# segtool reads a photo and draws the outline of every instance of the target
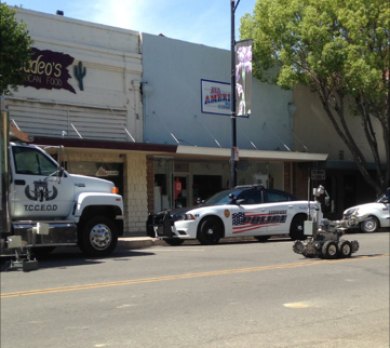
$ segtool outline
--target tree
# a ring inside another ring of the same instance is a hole
[[[0,95],[8,94],[10,92],[9,88],[16,89],[18,85],[23,84],[25,74],[23,67],[27,65],[30,57],[30,49],[32,42],[24,23],[18,23],[15,19],[15,11],[4,3],[0,3]]]
[[[388,1],[378,0],[257,0],[253,15],[247,14],[242,18],[240,30],[242,39],[250,38],[254,40],[253,62],[255,75],[262,80],[269,80],[271,68],[277,68],[275,80],[277,84],[285,88],[292,88],[298,84],[309,86],[319,96],[323,109],[333,125],[337,133],[350,151],[360,171],[367,182],[378,194],[390,185],[390,95],[389,67],[390,55],[390,7]],[[349,113],[361,118],[361,122],[375,167],[375,175],[371,175],[367,168],[368,161],[357,144],[354,138],[346,118]],[[374,121],[379,121],[381,132],[375,133]],[[383,161],[380,156],[382,148],[385,157]],[[379,140],[383,141],[383,150]]]

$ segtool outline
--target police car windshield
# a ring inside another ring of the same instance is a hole
[[[212,196],[204,202],[204,205],[218,205],[227,204],[231,203],[230,193],[236,197],[240,196],[239,195],[242,191],[242,189],[233,189],[231,190],[226,190],[219,192]]]

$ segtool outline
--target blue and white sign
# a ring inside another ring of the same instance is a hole
[[[230,102],[231,98],[231,88],[229,83],[207,80],[201,79],[201,112],[204,113],[216,114],[225,115],[231,115],[231,106]]]

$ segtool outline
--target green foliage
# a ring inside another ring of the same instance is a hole
[[[274,65],[282,66],[276,81],[283,87],[290,88],[299,82],[316,86],[318,79],[334,83],[333,79],[338,78],[337,87],[350,94],[355,94],[362,91],[377,92],[384,89],[383,72],[389,68],[389,50],[390,6],[386,1],[380,0],[262,0],[257,2],[253,15],[245,15],[241,21],[241,37],[255,39],[255,73],[262,79],[265,71]]]
[[[263,80],[272,80],[282,87],[291,88],[298,84],[304,84],[318,93],[325,111],[335,127],[336,131],[350,150],[363,174],[372,186],[379,190],[389,184],[390,174],[389,165],[383,172],[379,157],[377,136],[373,127],[372,119],[376,118],[382,127],[386,161],[390,162],[390,124],[389,94],[390,84],[389,80],[390,44],[390,9],[389,2],[384,0],[258,0],[252,15],[246,15],[241,20],[241,39],[253,39],[254,43],[253,53],[254,75]],[[353,114],[361,116],[363,128],[377,168],[378,180],[372,179],[364,168],[367,162],[352,136],[345,120],[345,113],[348,109]],[[274,66],[278,72],[272,76],[267,71]]]
[[[30,49],[32,42],[25,25],[16,21],[15,18],[15,13],[9,6],[4,3],[0,3],[0,85],[0,95],[7,94],[10,92],[9,88],[16,89],[17,84],[22,84],[24,79],[25,73],[23,68],[28,63],[30,55]]]

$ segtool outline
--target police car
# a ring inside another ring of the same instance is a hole
[[[164,239],[169,245],[180,245],[183,241],[196,239],[202,244],[216,244],[223,237],[254,237],[260,241],[265,241],[274,235],[289,235],[293,240],[305,238],[303,229],[304,221],[308,219],[309,214],[313,216],[322,210],[318,202],[299,201],[293,196],[283,191],[272,189],[267,189],[262,186],[238,186],[232,189],[219,192],[200,205],[192,208],[184,208],[165,211],[149,215],[147,222],[148,236]]]

